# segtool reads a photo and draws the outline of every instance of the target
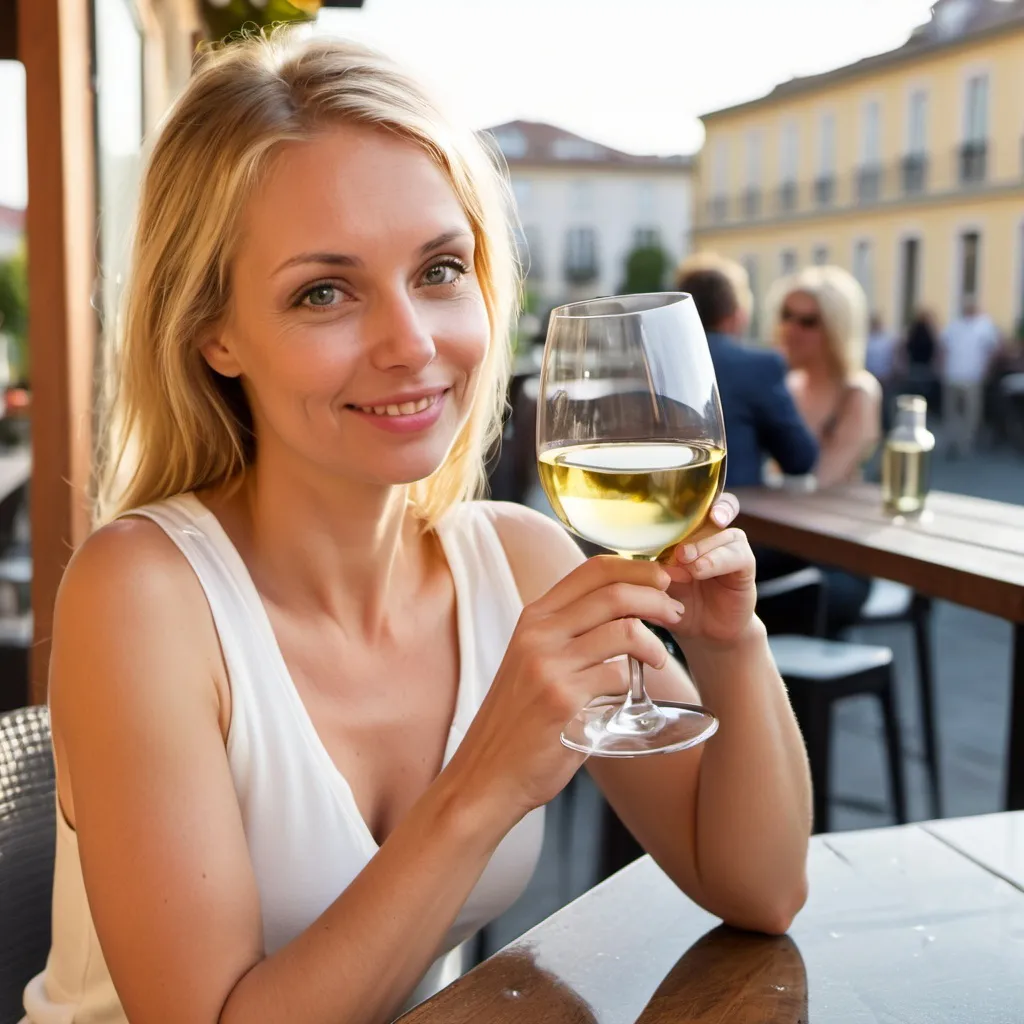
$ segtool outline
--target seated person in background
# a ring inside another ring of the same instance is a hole
[[[870,457],[881,438],[881,384],[864,367],[868,318],[864,292],[852,275],[835,266],[813,266],[775,284],[769,297],[769,308],[777,310],[776,338],[791,367],[787,382],[799,410],[818,440],[820,451],[816,474],[819,489],[859,479],[862,464]],[[831,636],[856,622],[870,590],[870,580],[838,569],[823,567],[827,586],[826,629]],[[787,573],[797,568],[791,559],[782,559],[772,572],[766,559],[759,555],[762,568],[758,578]]]
[[[862,288],[849,273],[835,266],[813,266],[775,284],[769,307],[777,310],[776,338],[791,368],[786,381],[798,410],[817,439],[821,451],[815,472],[819,489],[859,478],[862,465],[875,450],[881,435],[881,385],[864,367],[867,326],[866,300]]]
[[[818,445],[800,416],[785,383],[785,364],[776,352],[742,347],[737,340],[745,330],[750,294],[743,269],[717,257],[702,254],[680,265],[676,287],[692,296],[708,337],[710,352],[718,380],[728,445],[728,482],[730,487],[760,485],[765,457],[773,458],[783,473],[793,476],[811,472],[818,455]]]

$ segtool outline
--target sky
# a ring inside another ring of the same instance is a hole
[[[362,10],[323,10],[316,31],[356,38],[374,45],[416,70],[470,126],[480,129],[518,118],[546,121],[617,148],[636,153],[684,153],[698,150],[703,135],[697,115],[764,94],[781,80],[827,70],[903,44],[912,28],[928,19],[931,0],[439,0],[365,0]],[[24,75],[19,65],[0,61],[0,204],[23,206],[27,198],[24,156]]]

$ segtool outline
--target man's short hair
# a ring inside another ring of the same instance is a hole
[[[733,284],[723,271],[716,269],[709,268],[692,270],[681,275],[677,283],[678,290],[689,293],[692,297],[697,311],[706,332],[716,331],[729,318],[735,315],[739,308],[739,301]]]

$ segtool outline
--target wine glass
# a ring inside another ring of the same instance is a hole
[[[541,372],[537,425],[538,466],[541,483],[556,515],[577,536],[628,558],[655,559],[698,530],[725,485],[726,447],[723,416],[706,337],[692,298],[686,293],[653,293],[587,300],[558,307],[551,312]],[[642,664],[629,657],[630,691],[624,702],[609,697],[592,703],[566,726],[561,736],[564,745],[592,755],[629,756],[680,750],[706,740],[717,728],[717,719],[702,707],[678,702],[651,702],[644,688]]]

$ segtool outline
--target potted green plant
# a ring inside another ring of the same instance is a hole
[[[200,10],[209,40],[222,40],[249,27],[261,29],[275,24],[315,20],[321,5],[321,0],[201,0]]]

